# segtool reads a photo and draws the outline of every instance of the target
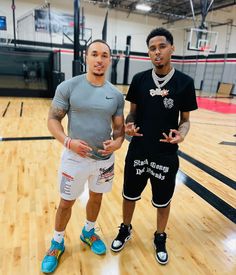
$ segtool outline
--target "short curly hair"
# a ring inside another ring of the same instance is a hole
[[[150,39],[156,36],[164,36],[168,42],[172,45],[173,45],[173,36],[167,29],[163,28],[159,27],[161,28],[156,28],[152,30],[149,34],[146,39],[146,43],[148,47],[149,45],[149,43]]]

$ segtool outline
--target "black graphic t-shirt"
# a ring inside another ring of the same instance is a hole
[[[180,112],[188,112],[197,109],[195,90],[193,79],[185,74],[177,70],[175,70],[174,74],[170,80],[160,89],[168,91],[168,95],[162,97],[157,91],[157,88],[152,77],[152,69],[137,74],[134,76],[126,97],[126,100],[136,104],[137,106],[135,124],[141,129],[138,131],[144,135],[141,137],[133,137],[129,147],[130,151],[138,153],[142,155],[153,155],[165,153],[173,153],[177,151],[179,145],[160,142],[159,140],[164,138],[163,133],[169,134],[170,129],[178,129],[179,119]]]

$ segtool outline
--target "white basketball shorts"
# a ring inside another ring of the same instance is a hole
[[[77,198],[83,193],[85,184],[88,180],[88,186],[91,191],[98,193],[103,193],[111,191],[114,174],[114,154],[112,154],[110,158],[105,160],[96,160],[89,158],[82,158],[77,154],[67,149],[65,149],[62,154],[60,167],[59,172],[59,186],[61,197],[66,200],[74,200]]]

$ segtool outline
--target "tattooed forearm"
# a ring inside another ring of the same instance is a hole
[[[66,111],[62,109],[55,107],[51,106],[50,110],[49,111],[48,119],[54,119],[59,121],[60,123],[61,121],[65,116],[66,114]]]
[[[136,117],[136,113],[137,105],[134,103],[130,103],[130,109],[125,121],[126,125],[128,123],[135,123]]]
[[[60,143],[64,144],[64,141],[66,136],[61,120],[62,122],[62,120],[66,114],[66,111],[62,109],[52,106],[50,107],[48,118],[48,128],[51,133]]]
[[[134,122],[135,122],[135,113],[130,112],[127,116],[125,122],[125,123]]]
[[[189,120],[187,121],[180,121],[179,127],[178,130],[179,131],[181,136],[184,138],[187,134],[190,128],[190,122]]]

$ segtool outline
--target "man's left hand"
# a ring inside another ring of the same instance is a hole
[[[169,135],[168,135],[165,133],[163,133],[163,137],[164,135],[165,139],[160,139],[160,142],[170,143],[172,144],[176,144],[181,142],[185,139],[184,138],[180,133],[179,131],[175,129],[171,129],[169,133]]]
[[[103,144],[104,150],[98,150],[99,153],[104,156],[112,154],[114,151],[118,150],[121,146],[120,142],[115,140],[107,140],[103,142]]]

